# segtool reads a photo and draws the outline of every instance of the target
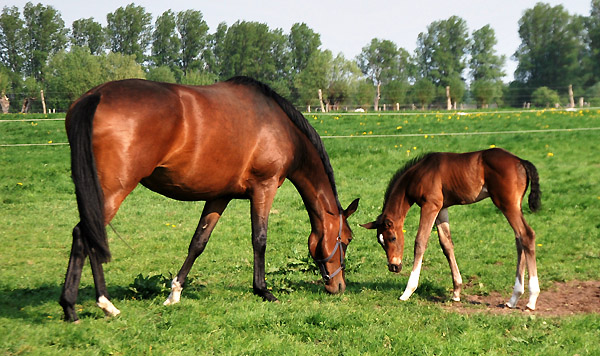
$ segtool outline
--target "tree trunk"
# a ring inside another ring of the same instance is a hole
[[[2,93],[0,97],[0,105],[4,114],[7,114],[9,111],[10,105],[10,101],[8,97],[3,93]]]
[[[321,108],[322,112],[325,112],[325,108],[322,95],[322,90],[320,89],[318,89],[318,95]]]
[[[43,114],[47,114],[46,105],[44,95],[44,91],[42,90],[40,90],[40,96],[42,104],[43,110]]]
[[[29,98],[25,98],[23,102],[21,113],[28,113],[29,109],[31,105],[31,99]]]
[[[450,86],[446,86],[447,105],[447,110],[452,110],[452,101],[450,95]]]
[[[376,95],[374,99],[374,109],[375,111],[379,111],[379,106],[378,108],[380,97],[380,83],[378,83],[377,86],[377,90]]]

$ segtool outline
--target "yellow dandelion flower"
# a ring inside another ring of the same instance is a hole
[[[548,152],[547,155],[548,157],[552,157],[555,155],[551,152]]]
[[[538,247],[542,247],[544,245],[542,244],[537,244]]]
[[[396,129],[398,130],[402,129],[402,126],[397,126]]]
[[[51,140],[47,142],[49,143],[47,144],[51,144],[54,142]]]
[[[416,150],[418,148],[415,146],[413,146],[413,150]]]
[[[497,147],[496,146],[495,144],[492,144],[488,147],[493,148]]]
[[[22,186],[23,186],[23,183],[19,182],[18,181],[17,185]],[[599,198],[600,198],[600,197],[599,196]]]

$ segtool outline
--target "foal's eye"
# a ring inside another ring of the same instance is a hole
[[[392,242],[396,241],[396,237],[394,235],[391,239],[390,237],[390,242]]]

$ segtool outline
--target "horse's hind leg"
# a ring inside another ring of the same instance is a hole
[[[77,298],[81,275],[86,256],[85,250],[82,239],[80,226],[78,224],[73,230],[73,240],[69,262],[64,284],[59,303],[63,308],[66,321],[70,321],[77,322],[79,319],[75,310],[75,305]]]
[[[188,250],[188,254],[181,269],[173,280],[171,286],[171,293],[163,304],[168,305],[178,303],[180,299],[181,292],[185,283],[186,278],[198,256],[203,252],[212,232],[220,217],[230,201],[229,199],[221,199],[223,200],[206,201],[200,221],[191,242]]]
[[[441,210],[436,219],[437,230],[441,247],[448,261],[451,270],[453,282],[453,295],[452,300],[456,301],[460,301],[460,295],[462,287],[462,278],[455,258],[453,241],[451,237],[448,213],[447,208]]]
[[[102,264],[92,252],[89,256],[95,286],[96,290],[96,294],[97,306],[101,308],[104,312],[106,316],[116,316],[120,314],[120,310],[119,310],[110,302],[106,286]]]

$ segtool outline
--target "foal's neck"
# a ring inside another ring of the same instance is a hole
[[[406,193],[406,186],[400,179],[395,185],[391,191],[387,199],[384,203],[383,211],[381,215],[396,222],[403,223],[406,216],[412,204],[409,200]]]

